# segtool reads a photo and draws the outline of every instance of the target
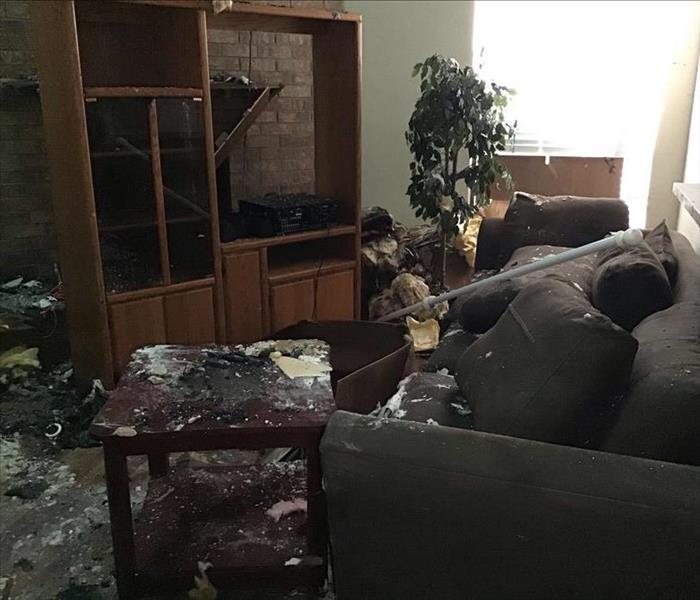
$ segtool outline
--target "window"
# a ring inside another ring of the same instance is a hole
[[[677,14],[684,7],[672,2],[501,2],[479,1],[476,5],[474,33],[474,63],[486,77],[518,90],[507,113],[519,122],[514,149],[517,153],[587,156],[624,156],[630,145],[636,143],[636,131],[649,108],[660,101],[658,91],[664,89],[668,69],[663,67],[672,41],[668,35]]]
[[[484,77],[516,89],[517,93],[507,110],[508,119],[519,121],[512,152],[524,154],[594,157],[624,157],[620,196],[629,204],[631,226],[644,226],[650,196],[671,191],[667,181],[652,180],[652,168],[667,150],[669,113],[678,111],[687,88],[683,74],[697,53],[697,4],[693,2],[541,2],[476,1],[475,5],[473,63]]]

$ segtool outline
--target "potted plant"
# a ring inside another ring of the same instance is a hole
[[[506,87],[485,81],[469,66],[462,67],[454,58],[447,58],[436,54],[415,65],[412,76],[420,76],[420,93],[410,120],[406,138],[414,158],[410,164],[411,180],[407,192],[417,217],[434,222],[441,229],[442,255],[439,283],[444,286],[447,243],[459,231],[459,227],[483,207],[490,203],[490,188],[499,176],[510,186],[510,173],[497,159],[497,153],[506,149],[507,141],[513,137],[516,124],[511,125],[505,121],[504,109],[514,91]]]

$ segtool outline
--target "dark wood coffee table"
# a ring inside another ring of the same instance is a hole
[[[326,422],[335,408],[329,375],[288,379],[269,358],[249,356],[228,346],[155,346],[137,351],[119,383],[91,425],[90,433],[103,443],[107,487],[119,598],[130,599],[143,592],[190,588],[200,560],[212,563],[209,575],[214,585],[311,584],[322,582],[326,572],[327,534],[318,446]],[[282,447],[304,448],[306,461],[171,470],[168,457],[171,452],[278,448]],[[137,523],[132,518],[127,456],[148,454],[150,476],[149,489]],[[275,522],[266,512],[275,502],[306,497],[308,513],[294,513]],[[327,365],[328,347],[287,341],[286,352],[313,354]]]

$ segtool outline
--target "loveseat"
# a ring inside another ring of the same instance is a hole
[[[331,418],[321,445],[337,598],[343,600],[526,598],[700,598],[700,330],[700,261],[682,235],[670,232],[677,263],[670,306],[646,316],[627,332],[593,307],[581,310],[570,345],[593,338],[604,328],[620,340],[629,366],[616,365],[614,351],[604,360],[593,354],[605,376],[626,370],[624,386],[614,402],[606,400],[604,411],[589,411],[598,435],[576,436],[581,428],[552,426],[548,420],[504,436],[496,417],[493,431],[478,431],[485,410],[472,411],[468,403],[480,394],[488,399],[489,388],[505,395],[504,410],[513,410],[502,383],[512,377],[511,361],[537,366],[527,352],[511,353],[509,362],[480,370],[463,366],[461,380],[459,362],[489,358],[500,350],[484,352],[489,343],[517,329],[519,313],[553,295],[573,293],[559,273],[505,294],[504,310],[479,331],[451,331],[466,346],[452,374],[445,371],[411,376],[378,414],[368,415],[339,411]],[[548,215],[548,199],[524,198],[512,204],[503,222],[485,222],[479,237],[477,265],[492,269],[504,267],[514,252],[525,247],[580,245],[625,225],[626,211],[620,201],[573,201]],[[557,362],[551,376],[532,386],[533,397],[563,373]],[[602,393],[598,382],[583,376],[579,386],[589,393]],[[604,264],[579,264],[581,273],[599,273]],[[528,322],[536,331],[547,326],[547,313]],[[571,301],[575,304],[594,291],[596,281],[585,279],[591,286]],[[580,411],[564,411],[560,418],[580,418]],[[519,371],[524,387],[528,388],[528,372]],[[474,382],[489,375],[480,391]],[[589,336],[591,321],[601,325]]]

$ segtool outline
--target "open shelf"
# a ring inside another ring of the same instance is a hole
[[[280,261],[273,265],[270,265],[268,271],[268,279],[271,284],[276,284],[295,279],[309,278],[335,272],[355,269],[355,260],[349,259],[338,257],[324,257],[320,256],[312,258],[310,257],[304,258],[290,257],[289,260]]]
[[[289,244],[299,242],[328,238],[352,235],[356,234],[357,228],[355,225],[338,225],[328,228],[265,238],[244,238],[222,244],[221,247],[223,252],[237,252],[243,250],[247,250]]]
[[[306,497],[306,467],[303,461],[289,462],[174,470],[167,476],[151,480],[141,514],[135,524],[135,542],[138,580],[146,588],[162,588],[164,580],[175,587],[190,585],[197,570],[197,561],[208,561],[214,566],[207,572],[214,585],[240,578],[248,579],[273,575],[294,581],[322,568],[321,557],[306,557],[310,565],[284,565],[292,558],[302,559],[306,551],[306,513],[299,512],[288,515],[276,522],[265,512],[279,501]]]

